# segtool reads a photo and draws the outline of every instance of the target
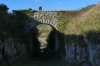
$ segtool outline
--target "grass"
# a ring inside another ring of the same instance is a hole
[[[83,34],[87,34],[85,35],[89,38],[88,39],[90,42],[95,44],[100,43],[99,40],[100,40],[99,36],[100,38],[100,4],[96,4],[98,5],[94,5],[84,8],[80,9],[82,10],[73,11],[69,12],[69,15],[67,11],[65,15],[62,16],[68,15],[68,18],[67,16],[65,17],[67,21],[68,19],[69,21],[66,26],[66,28],[64,32],[64,33],[66,37],[67,38],[65,39],[73,40],[71,39],[75,40],[74,39],[76,39],[76,41],[80,41],[82,39],[77,39],[78,36],[83,36]],[[71,38],[67,37],[67,36],[72,36],[73,35],[77,37]],[[95,41],[95,42],[92,41],[96,40]]]
[[[100,21],[100,18],[99,17],[100,17],[100,5],[97,6],[94,8],[94,7],[91,7],[92,8],[85,12],[76,16],[75,18],[73,18],[73,20],[70,20],[70,22],[68,23],[68,26],[66,26],[66,31],[65,32],[66,34],[75,34],[78,35],[88,31],[87,32],[91,30],[96,30],[97,31],[100,30],[99,28],[100,28],[100,22],[99,21]],[[79,15],[80,17],[78,17]],[[80,11],[82,12],[81,10]],[[89,7],[90,7],[90,6]],[[82,9],[83,10],[83,9]],[[83,16],[84,15],[84,16]]]
[[[43,24],[41,24],[36,27],[39,31],[39,36],[37,37],[44,38],[48,37],[48,36],[52,30],[53,28],[49,25]]]

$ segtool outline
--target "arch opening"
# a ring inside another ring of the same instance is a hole
[[[54,57],[56,53],[55,48],[57,44],[56,43],[57,41],[55,40],[57,40],[55,35],[56,33],[56,29],[53,27],[49,25],[45,24],[40,24],[36,26],[31,30],[32,40],[32,42],[33,46],[32,44],[33,48],[32,46],[33,59],[41,59],[39,60],[43,59],[41,60],[45,59],[43,60],[47,59],[50,59]]]

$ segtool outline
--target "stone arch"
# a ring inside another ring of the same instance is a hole
[[[31,29],[34,25],[38,24],[42,24],[40,23],[44,24],[48,24],[54,27],[55,29],[58,22],[58,16],[59,18],[58,13],[57,11],[38,11],[34,13],[33,20],[32,19],[30,23],[30,27]]]
[[[55,32],[54,32],[56,37],[55,40],[57,40],[56,43],[58,44],[57,34],[57,31],[55,27],[49,24],[45,23],[40,23],[35,25],[30,29],[30,33],[32,30],[33,29],[37,26],[43,24],[51,26],[52,28]],[[56,46],[55,50],[59,49],[57,48]]]
[[[56,30],[54,33],[55,39],[54,37],[55,41],[55,46],[54,50],[57,51],[58,49],[58,42],[57,31],[56,26],[58,22],[58,17],[57,12],[53,11],[38,11],[34,13],[34,14],[32,19],[31,17],[29,23],[28,21],[24,22],[26,23],[24,27],[25,27],[25,32],[27,35],[29,39],[29,51],[30,55],[33,55],[34,54],[33,50],[33,46],[34,46],[32,42],[32,37],[31,30],[35,27],[40,24],[46,24],[52,26],[50,27],[54,27],[52,28]]]
[[[50,22],[44,22],[44,23],[40,21],[40,22],[36,20],[32,20],[30,23],[30,29],[34,28],[35,27],[40,24],[46,24],[51,26],[56,29],[56,23]]]
[[[34,25],[32,29],[31,27],[31,30],[37,26],[41,24],[44,24],[49,25],[55,30],[54,32],[54,36],[52,36],[55,38],[53,38],[55,42],[54,45],[54,51],[57,51],[58,49],[58,39],[56,33],[57,30],[56,30],[54,26],[51,25],[46,23],[39,23],[35,25]],[[32,45],[33,47],[33,43],[31,41],[31,45],[30,43],[31,48],[33,48]],[[53,37],[50,38],[51,40],[52,38]],[[32,36],[32,35],[31,34],[31,36]],[[49,46],[50,46],[50,45],[49,44]],[[34,55],[34,52],[33,53]],[[31,50],[32,50],[32,49],[31,49]]]

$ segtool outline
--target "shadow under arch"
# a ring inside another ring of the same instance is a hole
[[[38,24],[31,29],[32,42],[33,46],[32,44],[33,48],[34,49],[30,49],[34,52],[31,53],[33,53],[32,58],[33,56],[33,59],[43,60],[50,59],[54,57],[56,52],[58,48],[55,47],[58,46],[58,39],[56,38],[56,34],[57,30],[52,26],[48,24],[43,24],[43,25],[47,25],[51,26],[52,30],[51,31],[47,37],[45,37],[47,42],[47,46],[45,48],[41,49],[41,41],[40,43],[38,39],[39,31],[37,28],[38,25],[42,25],[42,24]]]

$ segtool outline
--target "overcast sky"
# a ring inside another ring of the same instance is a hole
[[[11,12],[13,10],[18,10],[32,8],[34,10],[38,10],[39,6],[42,6],[42,9],[45,10],[75,10],[83,8],[81,7],[86,7],[87,5],[96,4],[100,1],[100,0],[0,0],[0,3],[3,3],[9,7],[9,11]]]

